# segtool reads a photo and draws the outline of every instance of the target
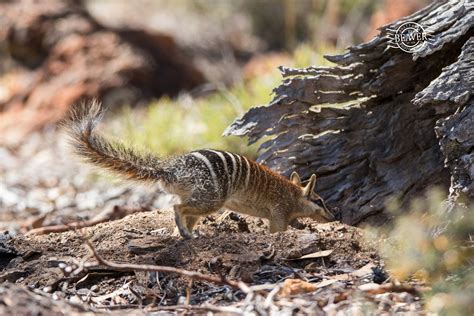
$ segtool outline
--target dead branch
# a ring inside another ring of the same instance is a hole
[[[160,306],[152,308],[147,310],[147,312],[162,311],[173,311],[182,310],[191,311],[210,312],[230,314],[236,314],[238,315],[243,314],[240,309],[227,306],[218,306],[206,304],[201,306],[185,305],[178,305]]]
[[[96,225],[102,223],[123,218],[124,217],[133,213],[149,211],[149,209],[145,207],[136,208],[122,207],[116,205],[111,209],[107,209],[93,218],[89,220],[83,221],[79,221],[66,224],[54,225],[36,228],[30,230],[25,233],[25,235],[30,235],[34,234],[39,235],[51,233],[57,233],[75,230]]]
[[[105,260],[97,251],[89,239],[85,239],[86,244],[93,255],[97,259],[98,263],[106,266],[114,270],[124,272],[142,271],[149,272],[160,272],[180,274],[193,280],[205,281],[219,285],[227,285],[233,288],[238,289],[245,293],[249,293],[251,290],[246,284],[241,281],[235,281],[229,280],[222,276],[219,278],[193,271],[167,266],[140,264],[116,263]]]

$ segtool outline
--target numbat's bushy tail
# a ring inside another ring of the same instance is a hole
[[[74,107],[63,122],[63,124],[66,128],[70,137],[70,141],[75,153],[90,163],[113,171],[125,176],[130,179],[140,180],[155,181],[159,178],[160,160],[150,154],[140,154],[133,149],[127,148],[122,144],[109,141],[94,132],[94,129],[100,121],[103,115],[103,110],[99,102],[95,101],[89,104],[84,104]]]
[[[316,174],[311,177],[308,184],[303,187],[298,175],[293,173],[290,180],[243,156],[225,151],[207,149],[195,151],[179,156],[167,158],[162,160],[154,155],[139,152],[120,143],[109,141],[94,132],[94,128],[100,121],[103,111],[98,101],[73,108],[63,123],[70,137],[75,153],[90,163],[110,170],[132,180],[158,182],[165,191],[180,196],[181,203],[174,206],[176,223],[183,238],[192,238],[192,229],[200,217],[210,214],[224,207],[242,213],[269,219],[271,232],[286,230],[289,223],[299,217],[310,217],[326,222],[334,219],[333,214],[329,212],[320,196],[313,192],[316,180]]]

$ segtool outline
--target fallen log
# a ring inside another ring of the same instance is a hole
[[[462,1],[446,0],[434,2],[412,15],[382,27],[379,34],[369,42],[351,47],[344,54],[325,57],[337,65],[331,68],[314,66],[302,69],[279,67],[285,80],[274,91],[274,99],[267,105],[253,108],[230,125],[224,135],[248,136],[250,144],[263,139],[258,161],[287,176],[296,169],[306,180],[313,172],[319,176],[316,191],[322,195],[332,209],[339,210],[345,223],[357,224],[363,221],[378,224],[384,223],[391,216],[384,210],[387,197],[397,196],[403,204],[427,188],[435,185],[447,187],[451,184],[451,192],[462,192],[472,198],[474,173],[473,162],[473,95],[474,84],[473,63],[474,7]],[[415,52],[407,52],[394,45],[394,32],[406,22],[415,22],[424,27],[429,36]]]

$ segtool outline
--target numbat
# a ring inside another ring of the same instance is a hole
[[[271,232],[284,231],[291,222],[299,217],[308,217],[325,222],[334,220],[334,216],[328,211],[322,198],[313,191],[316,181],[316,175],[312,175],[308,183],[303,187],[300,178],[294,171],[290,180],[243,156],[229,152],[209,149],[194,151],[183,155],[161,159],[153,155],[140,153],[119,143],[112,142],[95,133],[94,129],[102,117],[102,107],[97,101],[91,104],[79,106],[71,110],[63,125],[67,128],[74,151],[88,162],[115,172],[131,180],[158,183],[165,192],[179,196],[181,202],[174,206],[176,224],[182,238],[192,238],[192,229],[200,217],[213,213],[224,207],[237,212],[269,219]]]

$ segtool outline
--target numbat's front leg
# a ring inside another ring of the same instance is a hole
[[[281,232],[279,231],[284,231],[287,229],[288,223],[286,217],[281,214],[279,214],[277,213],[275,217],[270,218],[270,233]]]

